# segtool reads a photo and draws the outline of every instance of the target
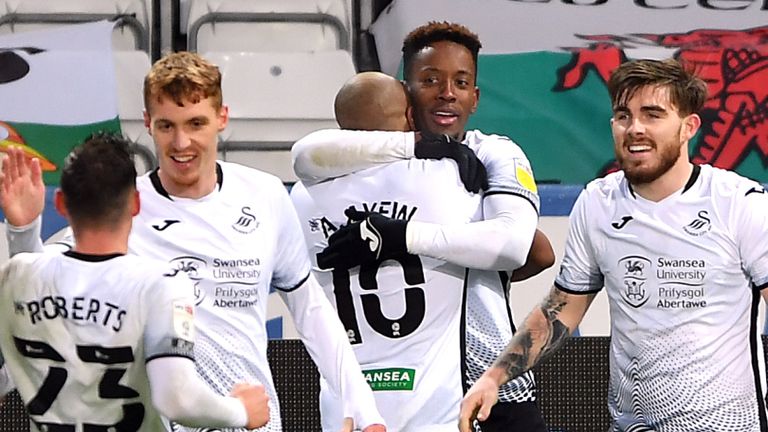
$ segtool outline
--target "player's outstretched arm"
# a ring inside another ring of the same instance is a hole
[[[493,195],[484,199],[498,204],[485,206],[485,210],[494,209],[493,218],[464,224],[448,225],[393,219],[377,213],[366,213],[350,208],[344,211],[350,222],[337,230],[328,240],[328,246],[316,256],[319,268],[348,268],[409,253],[432,257],[465,267],[486,270],[510,271],[527,264],[516,280],[521,280],[536,274],[554,263],[554,254],[547,238],[541,232],[538,239],[531,240],[536,231],[537,215],[531,204],[521,198],[510,195]],[[535,248],[530,248],[533,241]]]
[[[269,421],[269,399],[262,385],[235,384],[230,397],[219,395],[212,390],[198,377],[192,360],[184,357],[160,357],[147,362],[147,369],[151,390],[152,403],[161,414],[175,422],[192,427],[246,427],[251,429],[263,426]]]
[[[45,186],[42,179],[42,173],[38,158],[27,159],[19,148],[11,146],[3,156],[0,174],[0,204],[6,219],[6,233],[10,257],[20,252],[33,252],[42,251],[43,247],[40,237],[41,222],[40,217],[43,210],[45,198]]]
[[[372,167],[414,157],[414,132],[391,132],[327,129],[311,133],[297,141],[291,148],[293,168],[298,178],[307,186]]]
[[[437,160],[447,158],[456,162],[460,178],[465,187],[468,191],[477,193],[488,188],[488,180],[485,167],[472,150],[467,146],[445,135],[425,134],[414,132],[366,131],[332,129],[313,132],[296,142],[291,149],[294,172],[305,185],[310,185],[380,165],[412,158]]]
[[[459,422],[460,432],[470,432],[472,423],[475,418],[482,421],[488,418],[492,406],[496,403],[498,387],[535,366],[539,361],[551,354],[564,344],[570,334],[579,324],[596,294],[575,295],[566,293],[554,286],[539,308],[533,310],[503,352],[494,363],[473,385],[462,400]]]

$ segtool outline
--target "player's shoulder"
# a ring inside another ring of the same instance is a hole
[[[8,275],[17,275],[20,273],[25,273],[27,269],[31,269],[39,265],[40,260],[44,257],[45,253],[43,252],[24,252],[16,254],[0,266],[0,268],[3,274],[2,278],[4,279],[8,277]]]
[[[524,152],[520,146],[510,138],[504,135],[496,134],[488,134],[476,129],[466,131],[464,142],[476,151],[481,149],[496,152],[500,152],[501,151],[507,154],[519,154],[520,156],[524,156]]]
[[[168,269],[169,265],[165,262],[157,259],[129,253],[117,257],[116,264],[122,267],[133,268],[139,267],[148,270],[144,273],[150,273],[154,275],[162,272]]]
[[[618,171],[608,174],[603,177],[597,178],[587,183],[582,193],[590,200],[602,200],[602,201],[614,199],[625,195],[627,191],[627,184],[623,171]]]
[[[119,275],[121,278],[130,279],[134,281],[145,281],[149,283],[153,280],[161,279],[172,268],[167,262],[154,258],[129,253],[127,254],[119,255],[103,261],[93,261],[99,265],[107,267],[109,272]],[[82,262],[83,258],[73,257],[71,259],[78,262]],[[91,261],[86,258],[85,261]]]
[[[743,198],[756,193],[760,195],[766,194],[764,187],[759,183],[729,170],[713,167],[709,165],[700,165],[700,177],[704,191],[712,196],[715,200],[734,200],[739,201]]]
[[[307,188],[300,180],[291,186],[289,193],[291,200],[295,203],[300,203],[312,201],[312,197],[311,197]]]
[[[44,251],[42,252],[21,252],[16,254],[8,260],[8,263],[13,263],[19,265],[25,265],[39,260],[47,256],[51,256],[53,253]]]
[[[265,191],[286,191],[282,181],[275,175],[247,166],[232,162],[216,161],[221,170],[222,189],[229,189],[230,187],[237,190],[242,190],[254,192],[258,190]]]
[[[161,294],[158,289],[166,290],[181,283],[188,282],[189,279],[183,271],[174,269],[171,265],[164,261],[157,259],[131,254],[127,254],[117,258],[112,264],[117,272],[122,272],[120,276],[126,280],[131,280],[138,289],[143,291],[143,295],[147,295],[153,297]]]
[[[146,190],[146,188],[152,187],[152,182],[151,177],[152,173],[156,172],[158,170],[151,170],[141,175],[137,176],[136,181],[136,185],[138,190]]]
[[[41,252],[22,252],[16,254],[8,260],[7,264],[19,267],[36,266],[38,267],[44,265],[48,262],[58,259],[62,256],[62,252],[58,250],[45,250]]]

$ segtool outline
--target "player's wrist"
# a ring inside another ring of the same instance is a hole
[[[406,225],[405,238],[405,247],[407,252],[413,254],[417,254],[417,252],[414,252],[414,247],[416,246],[418,238],[419,222],[410,222]]]
[[[6,228],[10,231],[17,233],[22,233],[39,228],[38,225],[42,224],[42,215],[38,214],[36,217],[30,220],[28,219],[25,220],[21,219],[10,218],[6,214]]]
[[[492,366],[481,376],[493,383],[498,387],[499,387],[508,382],[510,378],[507,372],[504,368],[496,366]]]
[[[251,421],[246,405],[246,401],[239,397],[233,396],[228,396],[225,404],[228,408],[231,416],[230,420],[235,427],[247,427]]]
[[[370,217],[372,225],[380,230],[381,234],[381,254],[383,258],[390,258],[401,254],[407,251],[407,231],[408,221],[388,218],[379,215]]]

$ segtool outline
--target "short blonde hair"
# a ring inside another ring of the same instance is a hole
[[[221,74],[217,66],[195,53],[187,52],[175,52],[167,55],[155,62],[144,81],[144,99],[145,109],[149,110],[149,103],[152,98],[159,101],[162,97],[170,97],[177,105],[182,106],[185,101],[196,103],[205,98],[212,98],[212,102],[215,109],[221,108],[222,104]]]

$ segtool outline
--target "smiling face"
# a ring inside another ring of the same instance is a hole
[[[675,168],[688,164],[687,143],[694,135],[700,122],[696,113],[682,117],[679,111],[670,100],[669,88],[662,86],[648,86],[640,87],[625,103],[614,107],[614,113],[611,123],[616,158],[630,183],[635,186],[652,183]]]
[[[416,128],[438,134],[446,134],[458,140],[463,139],[466,124],[470,115],[476,111],[479,98],[479,90],[476,86],[476,66],[471,52],[463,45],[449,41],[439,41],[431,44],[419,51],[414,58],[407,73],[407,83],[413,106],[413,118]]]
[[[217,182],[216,169],[218,134],[225,128],[228,121],[228,110],[226,106],[216,108],[217,102],[209,97],[200,99],[196,102],[192,102],[187,99],[183,100],[180,107],[171,97],[149,98],[145,118],[145,123],[154,141],[159,164],[159,176],[163,186],[170,195],[189,198],[199,198],[213,191]]]

